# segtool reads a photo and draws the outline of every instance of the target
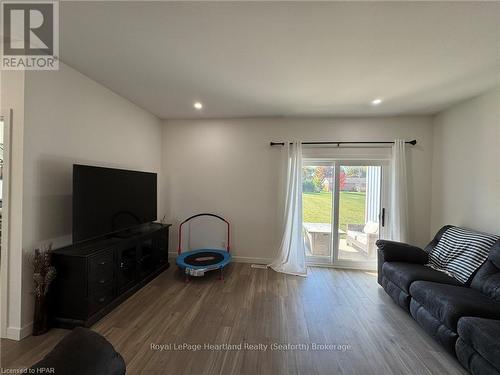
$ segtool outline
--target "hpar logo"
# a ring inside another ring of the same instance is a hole
[[[56,70],[60,67],[58,63],[59,45],[59,5],[57,1],[39,1],[35,2],[21,1],[2,1],[2,32],[3,36],[1,66],[5,70]]]

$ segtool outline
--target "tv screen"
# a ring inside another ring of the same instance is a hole
[[[73,165],[73,243],[88,239],[97,237],[131,228],[156,220],[157,216],[157,174],[151,173],[81,165]]]

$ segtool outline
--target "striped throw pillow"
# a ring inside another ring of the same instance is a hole
[[[479,232],[457,227],[452,227],[444,232],[439,242],[429,254],[429,263],[426,265],[438,270],[444,272],[465,284],[473,273],[482,265],[487,258],[489,251],[493,245],[500,237],[495,235]]]

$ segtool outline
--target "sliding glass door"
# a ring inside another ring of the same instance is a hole
[[[376,264],[376,240],[384,237],[388,230],[386,216],[388,191],[386,183],[388,179],[388,163],[384,161],[352,160],[323,160],[305,159],[303,169],[303,230],[308,262],[312,264],[333,264],[339,266],[368,269],[374,269]]]
[[[317,161],[313,161],[304,165],[303,170],[303,230],[306,248],[306,254],[309,261],[320,263],[330,263],[333,255],[333,242],[332,229],[334,213],[333,206],[334,172],[334,166],[324,162]]]

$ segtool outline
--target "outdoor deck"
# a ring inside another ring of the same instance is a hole
[[[310,237],[310,247],[306,246],[306,255],[309,257],[313,256],[316,257],[323,257],[327,258],[330,257],[331,251],[330,247],[331,235],[331,224],[327,223],[304,223],[304,228]],[[376,260],[376,256],[373,255],[370,257],[363,251],[347,244],[346,232],[339,228],[339,234],[340,238],[339,243],[339,260],[345,261],[364,262]]]

